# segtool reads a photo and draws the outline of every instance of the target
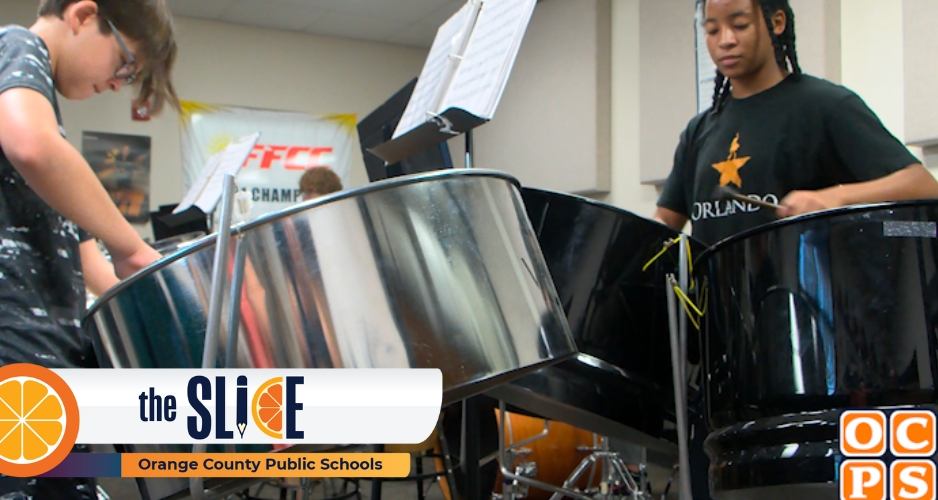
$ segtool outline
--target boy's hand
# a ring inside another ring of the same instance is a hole
[[[134,252],[128,255],[121,257],[117,256],[112,253],[112,263],[117,277],[123,280],[140,270],[157,261],[162,257],[160,253],[148,245],[144,243]]]

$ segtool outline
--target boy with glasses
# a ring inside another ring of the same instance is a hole
[[[80,228],[101,239],[111,255],[116,275],[122,279],[159,259],[160,254],[144,242],[118,210],[81,154],[65,140],[55,91],[69,99],[84,99],[108,90],[119,91],[123,86],[139,82],[138,102],[150,101],[152,112],[157,114],[166,103],[179,107],[170,78],[176,52],[171,16],[163,0],[40,0],[39,18],[28,30],[18,26],[0,27],[0,364],[31,363],[51,368],[93,367],[94,356],[89,339],[79,326],[84,313],[85,295],[78,241],[91,237]],[[0,476],[0,500],[35,498],[51,499],[96,498],[93,481],[78,479],[23,479]]]

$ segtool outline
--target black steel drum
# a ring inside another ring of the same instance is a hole
[[[933,404],[936,400],[938,309],[938,201],[895,203],[837,209],[776,222],[722,241],[700,256],[695,266],[708,297],[702,333],[708,425],[711,431],[704,446],[711,457],[711,493],[717,498],[789,498],[806,492],[812,498],[836,498],[839,462],[838,419],[844,409],[862,407],[890,407]]]
[[[645,265],[664,248],[665,243],[681,235],[666,226],[615,207],[578,196],[522,187],[524,203],[580,353],[578,357],[535,372],[491,390],[490,395],[544,417],[566,422],[598,434],[614,437],[676,455],[675,436],[665,428],[674,429],[674,397],[665,275],[678,272],[679,247],[674,245],[644,270]],[[701,254],[705,246],[691,239],[691,255]]]

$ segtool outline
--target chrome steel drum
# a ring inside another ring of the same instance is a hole
[[[612,206],[579,196],[523,187],[522,196],[580,353],[577,357],[500,386],[491,392],[494,397],[549,418],[563,421],[590,431],[676,455],[675,439],[666,429],[674,430],[675,418],[670,339],[665,278],[668,273],[677,274],[679,253],[676,245],[651,262],[678,233],[664,225]],[[700,254],[705,246],[691,239],[692,254]]]
[[[237,367],[320,368],[440,368],[444,374],[444,405],[575,353],[575,344],[523,206],[515,179],[497,172],[463,170],[394,179],[315,200],[234,228],[247,252],[241,307]],[[210,237],[160,261],[115,287],[94,304],[85,322],[98,341],[101,366],[144,368],[183,368],[200,367],[216,241]],[[224,365],[224,334],[220,335],[219,366]],[[227,304],[221,318],[227,318]]]
[[[576,347],[520,197],[518,181],[504,174],[479,170],[452,170],[416,176],[400,177],[314,200],[232,229],[247,252],[238,331],[237,367],[322,368],[439,368],[443,375],[445,405],[576,354]],[[100,298],[90,310],[85,322],[94,339],[101,366],[128,368],[185,368],[201,366],[216,241],[210,236],[162,260],[125,281]],[[219,347],[219,366],[224,364],[228,290],[226,286]]]
[[[704,446],[711,457],[710,483],[715,498],[788,498],[805,493],[811,498],[838,498],[837,483],[839,462],[838,419],[844,409],[934,404],[936,400],[938,307],[938,201],[896,203],[839,209],[776,222],[722,241],[701,256],[694,269],[700,273],[709,297],[702,328],[708,424],[711,431]]]

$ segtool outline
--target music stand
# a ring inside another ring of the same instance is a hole
[[[370,149],[390,141],[415,88],[417,80],[416,76],[406,84],[380,106],[359,122],[357,126],[363,158],[370,182],[405,175],[444,169],[452,169],[453,165],[449,148],[446,142],[442,142],[394,163],[390,163],[372,153]]]
[[[209,231],[207,219],[207,215],[197,207],[193,206],[177,215],[171,212],[179,205],[175,204],[169,205],[161,205],[158,211],[150,213],[151,226],[153,233],[154,241],[159,241],[169,238],[185,234],[202,231],[207,234]]]

